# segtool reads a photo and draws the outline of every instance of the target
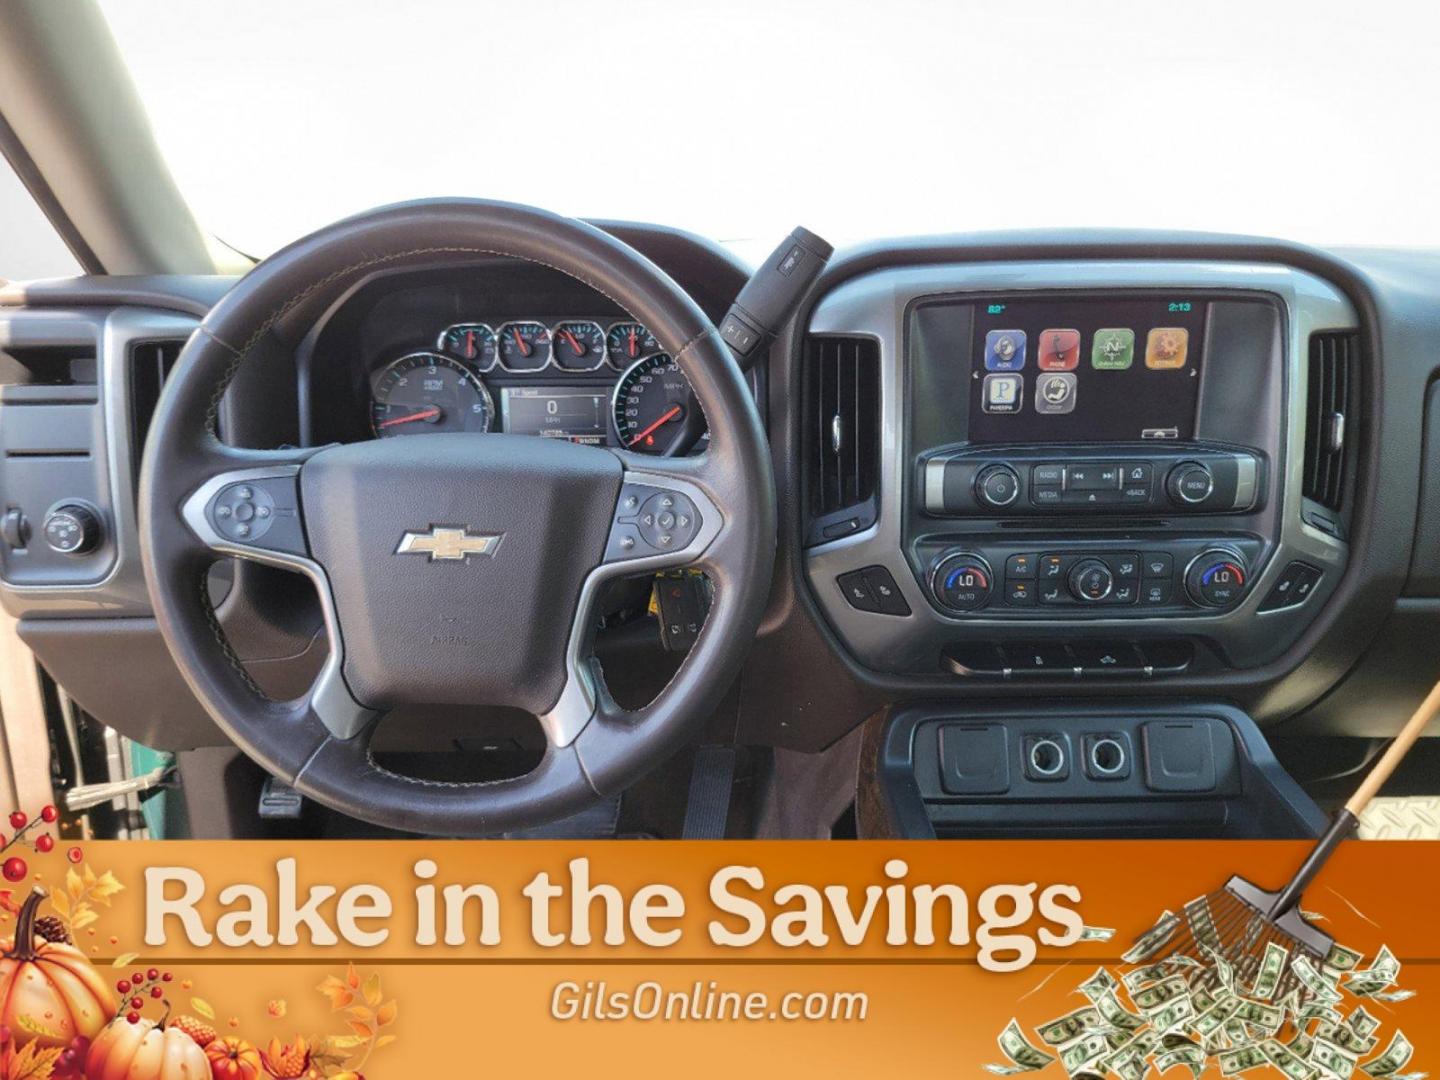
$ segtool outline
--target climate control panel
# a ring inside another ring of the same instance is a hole
[[[944,614],[961,617],[979,614],[1051,617],[1083,616],[1088,613],[1110,617],[1131,615],[1221,612],[1237,606],[1246,595],[1252,568],[1262,555],[1263,543],[1256,537],[1221,539],[1207,538],[1169,539],[1131,546],[1103,540],[1083,541],[1070,538],[1048,542],[990,541],[961,545],[924,544],[920,553],[928,568],[927,584],[932,601]]]

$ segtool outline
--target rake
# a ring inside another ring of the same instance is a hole
[[[1288,884],[1274,893],[1261,888],[1240,875],[1232,876],[1221,890],[1188,903],[1180,914],[1163,921],[1144,936],[1143,962],[1152,963],[1183,957],[1199,962],[1206,970],[1196,976],[1196,983],[1212,989],[1221,982],[1215,958],[1222,958],[1233,972],[1235,985],[1254,986],[1270,943],[1286,949],[1285,965],[1267,998],[1279,1002],[1298,989],[1303,1000],[1310,994],[1292,967],[1296,956],[1306,956],[1318,972],[1334,944],[1334,938],[1307,921],[1299,908],[1301,896],[1342,841],[1355,831],[1361,814],[1408,753],[1431,720],[1440,712],[1440,686],[1438,682],[1330,825]]]

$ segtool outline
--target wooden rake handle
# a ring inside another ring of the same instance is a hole
[[[1355,817],[1359,818],[1371,801],[1394,772],[1428,725],[1440,711],[1440,683],[1438,681],[1384,754],[1372,768],[1360,786],[1345,805],[1345,810]]]

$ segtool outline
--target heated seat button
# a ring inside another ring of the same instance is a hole
[[[911,614],[911,610],[887,568],[879,566],[873,566],[867,568],[862,572],[881,613],[896,616],[907,616]]]
[[[850,606],[858,610],[869,612],[880,612],[879,601],[875,595],[867,579],[864,571],[855,571],[840,576],[837,580],[840,588]]]
[[[1323,576],[1321,571],[1307,564],[1297,562],[1293,562],[1288,565],[1259,608],[1260,611],[1274,611],[1302,604],[1314,590]]]

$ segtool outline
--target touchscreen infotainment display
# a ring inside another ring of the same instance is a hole
[[[970,380],[969,433],[973,443],[1110,442],[1149,439],[1193,439],[1207,301],[1182,297],[1095,297],[1073,298],[1000,297],[976,303]]]

